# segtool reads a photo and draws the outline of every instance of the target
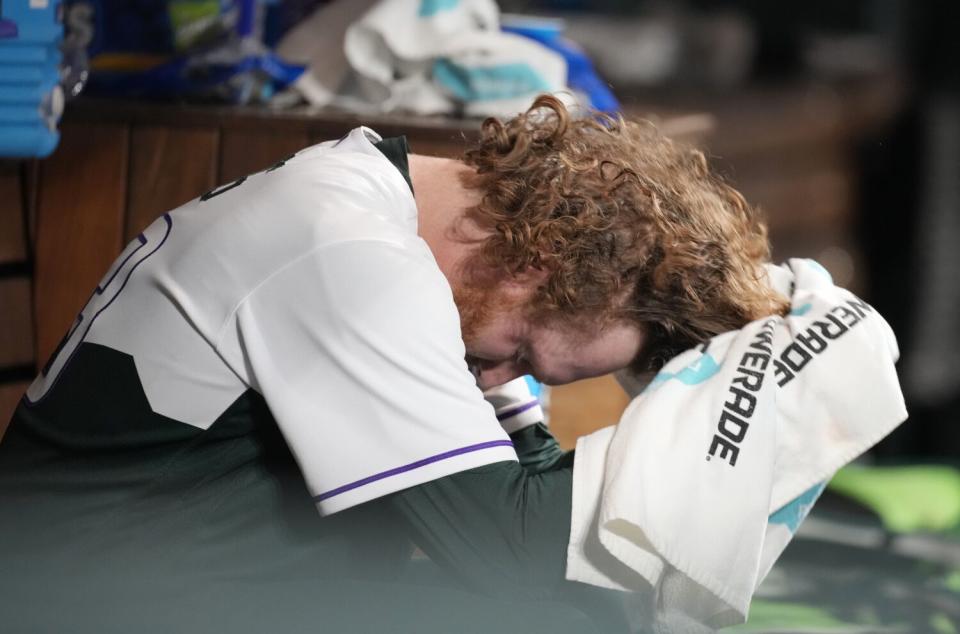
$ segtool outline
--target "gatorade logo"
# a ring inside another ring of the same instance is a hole
[[[762,326],[760,331],[749,345],[749,350],[743,354],[730,386],[728,400],[726,400],[708,451],[707,460],[718,457],[727,461],[731,466],[735,466],[740,450],[740,444],[746,436],[757,402],[756,394],[762,389],[766,369],[770,361],[772,352],[773,330],[778,320],[774,318],[766,321]]]
[[[858,299],[853,299],[833,307],[820,318],[816,319],[804,332],[798,334],[793,342],[785,348],[774,362],[774,370],[778,386],[782,387],[791,382],[804,367],[828,348],[830,343],[843,335],[855,326],[873,310],[869,305]]]

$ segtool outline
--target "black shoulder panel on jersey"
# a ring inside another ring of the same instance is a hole
[[[144,392],[133,357],[127,354],[99,344],[84,342],[48,394],[34,405],[22,400],[12,422],[22,431],[50,445],[67,450],[133,450],[189,440],[205,430],[153,412]],[[242,397],[220,416],[226,424],[212,426],[210,432],[223,437],[237,436],[250,432],[249,416],[236,416],[232,410],[243,407]]]
[[[50,497],[50,517],[87,517],[90,523],[104,505],[124,504],[135,498],[157,515],[164,515],[159,500],[169,498],[174,505],[183,504],[188,492],[197,496],[217,494],[234,485],[245,468],[249,474],[268,474],[277,469],[291,473],[304,487],[281,434],[261,394],[249,388],[218,416],[208,429],[202,429],[153,412],[146,398],[132,356],[105,346],[84,342],[47,396],[33,406],[22,400],[0,445],[0,507],[13,496],[31,500],[41,510],[41,498]],[[306,507],[316,514],[311,502]]]
[[[405,136],[398,136],[400,137],[385,138],[373,145],[398,169],[413,193],[413,187],[409,172],[408,157],[410,150],[408,142]]]

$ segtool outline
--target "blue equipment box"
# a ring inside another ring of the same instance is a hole
[[[63,36],[62,12],[64,6],[57,0],[0,0],[0,157],[47,157],[55,148],[59,140],[58,123],[64,107],[64,95],[60,82],[61,53],[60,46]]]

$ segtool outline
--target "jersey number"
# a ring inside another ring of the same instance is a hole
[[[239,186],[245,182],[248,177],[244,176],[239,178],[231,183],[209,191],[200,196],[199,201],[207,201]],[[269,173],[285,165],[287,161],[293,158],[296,154],[292,154],[285,158],[265,170],[265,173]]]
[[[172,229],[172,220],[169,214],[164,214],[127,246],[95,289],[85,306],[77,316],[72,327],[60,342],[42,370],[40,375],[29,388],[26,395],[28,402],[36,403],[46,395],[83,341],[95,321],[117,298],[123,290],[136,268],[159,249],[167,239]]]

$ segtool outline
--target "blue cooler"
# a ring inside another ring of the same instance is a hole
[[[64,105],[64,95],[60,83],[61,52],[60,45],[63,36],[62,5],[58,0],[0,0],[0,157],[46,157],[56,148],[59,138],[57,127]]]

